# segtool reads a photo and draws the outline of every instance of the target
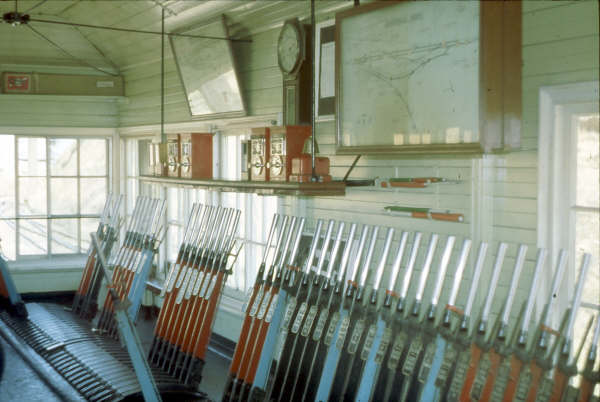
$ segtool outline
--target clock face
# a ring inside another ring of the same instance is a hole
[[[291,73],[296,66],[301,54],[301,40],[300,33],[294,25],[290,24],[285,24],[283,27],[279,37],[278,46],[278,53],[279,65],[284,72]]]

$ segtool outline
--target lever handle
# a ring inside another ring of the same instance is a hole
[[[429,244],[425,262],[422,270],[415,298],[416,302],[420,303],[421,302],[426,283],[427,278],[431,267],[431,265],[439,237],[439,234],[432,233]]]
[[[373,288],[375,290],[379,289],[388,255],[394,234],[394,228],[388,228],[386,238],[382,255],[380,259],[378,267],[376,272],[376,276]]]

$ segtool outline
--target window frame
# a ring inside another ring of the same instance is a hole
[[[101,211],[97,214],[81,213],[81,179],[104,179],[106,191],[105,198],[110,193],[112,186],[112,135],[95,133],[89,135],[63,134],[24,133],[4,129],[1,135],[9,135],[13,137],[14,145],[14,176],[15,180],[14,189],[15,205],[14,216],[0,217],[0,220],[15,221],[15,226],[14,230],[15,238],[14,250],[15,260],[11,262],[11,266],[23,266],[45,260],[53,260],[78,259],[85,255],[87,251],[84,246],[82,236],[81,219],[96,219],[100,217]],[[19,208],[19,183],[20,179],[30,177],[44,178],[46,183],[46,213],[37,215],[21,215]],[[43,138],[45,142],[45,175],[39,176],[21,175],[19,169],[19,140],[23,138]],[[76,142],[77,155],[76,160],[76,174],[67,176],[52,175],[50,167],[51,143],[54,139],[60,140],[73,138]],[[53,214],[51,209],[52,178],[75,179],[77,188],[77,212],[72,214]],[[37,254],[20,254],[20,240],[21,220],[41,219],[46,221],[46,252]],[[104,140],[106,158],[104,175],[98,175],[82,176],[80,163],[81,153],[81,140]],[[59,219],[77,219],[77,239],[78,251],[71,253],[52,253],[53,241],[52,234],[53,221]]]
[[[541,290],[537,296],[537,313],[541,313],[547,300],[560,249],[564,248],[569,250],[567,266],[557,298],[557,307],[552,317],[553,326],[557,326],[561,318],[561,314],[569,305],[574,293],[574,286],[581,261],[576,260],[575,244],[576,240],[575,215],[582,207],[576,205],[576,177],[577,139],[573,132],[573,122],[576,116],[598,111],[591,106],[598,103],[599,93],[598,81],[541,87],[539,91],[538,201],[538,246],[548,248],[547,275],[541,276]],[[600,311],[600,304],[583,302],[581,306]],[[592,208],[595,212],[600,209]],[[600,257],[593,255],[596,259]]]

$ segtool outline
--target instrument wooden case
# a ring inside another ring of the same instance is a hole
[[[162,164],[160,162],[159,147],[159,143],[149,142],[148,145],[148,153],[149,151],[148,157],[150,174],[157,176],[162,176],[163,174]]]
[[[298,157],[292,159],[292,175],[312,175],[312,159],[311,155],[307,154],[303,154]],[[329,174],[330,168],[330,162],[329,158],[325,157],[315,157],[315,174],[318,176],[324,176]]]
[[[187,134],[180,134],[180,174],[182,178],[203,179],[213,179],[213,135],[209,133],[189,133]]]
[[[270,128],[266,127],[262,128],[253,128],[251,133],[250,144],[251,148],[250,153],[251,168],[250,169],[250,180],[255,181],[265,181],[269,180],[269,172],[267,166],[270,154]]]
[[[180,177],[180,139],[179,134],[167,134],[167,177]]]
[[[241,171],[240,178],[242,181],[246,181],[250,180],[251,160],[251,155],[250,151],[251,147],[251,140],[246,140],[241,142],[241,159],[240,163]]]
[[[267,165],[269,173],[269,181],[288,181],[289,177],[292,173],[292,160],[300,156],[303,150],[305,141],[311,136],[311,126],[282,126],[280,127],[270,127],[270,157]]]

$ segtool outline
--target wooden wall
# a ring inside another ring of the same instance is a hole
[[[119,116],[118,102],[125,102],[117,97],[73,96],[0,94],[0,127],[20,126],[31,127],[66,127],[99,128],[114,128],[118,126]],[[40,73],[86,74],[98,74],[90,68],[56,67],[33,65],[3,64],[0,60],[0,77],[3,72],[24,71],[34,71]]]
[[[91,97],[58,96],[48,95],[0,95],[0,127],[15,126],[40,127],[66,127],[115,128],[118,124],[119,109],[115,100],[111,99],[98,100]]]
[[[329,218],[395,227],[399,230],[431,232],[458,235],[455,255],[464,237],[473,239],[472,261],[480,240],[490,242],[486,269],[483,274],[482,283],[489,277],[498,241],[510,242],[499,294],[505,294],[518,244],[527,244],[529,249],[517,297],[523,298],[527,292],[536,254],[537,228],[537,177],[538,91],[541,86],[598,79],[598,3],[593,1],[573,2],[529,1],[523,3],[523,35],[522,39],[523,61],[523,97],[522,148],[516,152],[472,158],[460,157],[432,158],[386,158],[362,156],[351,178],[366,178],[398,176],[441,176],[459,181],[455,184],[433,185],[426,189],[384,190],[373,188],[349,188],[345,197],[324,197],[305,199],[282,197],[280,203],[280,212],[307,216],[311,228],[317,218]],[[269,30],[258,30],[252,34],[253,43],[235,45],[234,52],[239,68],[241,83],[250,116],[281,112],[281,79],[276,58],[276,42],[279,31],[277,27]],[[120,126],[157,124],[159,114],[159,59],[150,64],[136,65],[125,70],[126,92],[130,102],[120,107]],[[384,206],[393,204],[447,209],[465,214],[465,223],[451,223],[389,216],[382,211]],[[166,70],[166,121],[179,122],[189,120],[185,99],[173,61],[169,55]],[[330,157],[333,177],[342,178],[355,157],[335,155],[334,122],[317,123],[316,133],[321,153]],[[332,19],[334,12],[325,10],[319,13],[318,20]],[[306,16],[306,8],[295,12]],[[469,267],[464,276],[469,277],[472,271]],[[425,235],[423,249],[429,240]],[[294,16],[292,8],[287,18]],[[446,242],[443,235],[439,242]]]

